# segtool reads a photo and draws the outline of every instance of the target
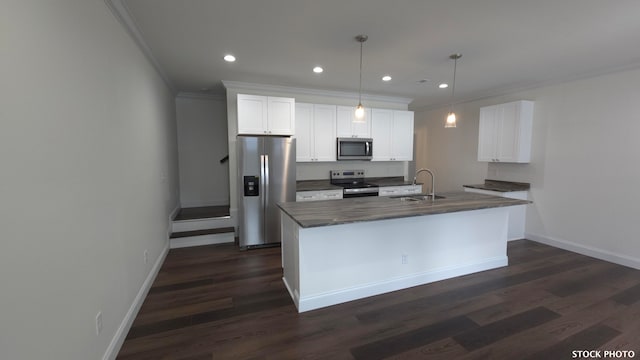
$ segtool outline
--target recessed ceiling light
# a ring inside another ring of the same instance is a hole
[[[323,72],[324,71],[322,67],[318,66],[317,66],[313,68],[313,72],[318,74]]]
[[[450,86],[446,83],[442,83],[437,86],[441,89],[449,88],[447,87]]]
[[[386,82],[390,81],[393,78],[389,75],[386,75],[382,77],[382,80]]]
[[[228,62],[235,62],[236,60],[235,56],[231,55],[232,54],[228,54],[224,56],[224,60]]]

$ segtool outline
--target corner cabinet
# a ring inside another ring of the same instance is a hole
[[[414,115],[412,111],[408,111],[381,109],[373,109],[371,116],[371,130],[373,141],[373,161],[409,161],[413,160]]]
[[[261,135],[294,135],[295,131],[295,99],[291,98],[273,97],[253,95],[237,94],[237,101],[238,134]]]
[[[528,163],[530,160],[533,112],[534,102],[522,100],[508,103],[484,107],[480,108],[478,151],[478,161],[491,162]]]
[[[337,106],[336,137],[371,138],[371,110],[365,108],[365,113],[364,120],[359,122],[354,122],[355,114],[355,106],[351,107],[347,106]]]
[[[295,112],[296,116],[295,120],[296,136],[297,141],[296,146],[296,162],[309,162],[336,161],[336,105],[331,105],[300,103],[295,103]]]

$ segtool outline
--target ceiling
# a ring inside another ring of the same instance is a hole
[[[139,36],[159,69],[177,91],[224,94],[223,80],[327,90],[358,92],[360,44],[353,37],[365,33],[370,39],[363,44],[363,94],[405,97],[414,99],[409,108],[417,109],[441,106],[450,103],[451,89],[439,90],[438,83],[451,81],[454,63],[448,57],[455,52],[463,55],[457,65],[455,102],[468,101],[534,87],[640,66],[640,0],[393,0],[123,0],[111,0],[129,20],[127,27]],[[235,54],[236,63],[226,63],[222,57],[227,53]],[[319,76],[311,71],[317,64],[325,69]],[[387,73],[393,79],[386,84],[380,78]]]

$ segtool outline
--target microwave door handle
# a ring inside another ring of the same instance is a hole
[[[370,153],[370,146],[369,141],[367,141],[365,142],[366,150],[366,155],[369,155]]]

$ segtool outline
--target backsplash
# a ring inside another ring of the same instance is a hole
[[[405,172],[406,162],[382,162],[360,161],[343,161],[339,162],[331,162],[297,163],[297,180],[306,180],[329,179],[329,171],[335,169],[339,170],[364,169],[367,177],[376,177],[405,176]]]

